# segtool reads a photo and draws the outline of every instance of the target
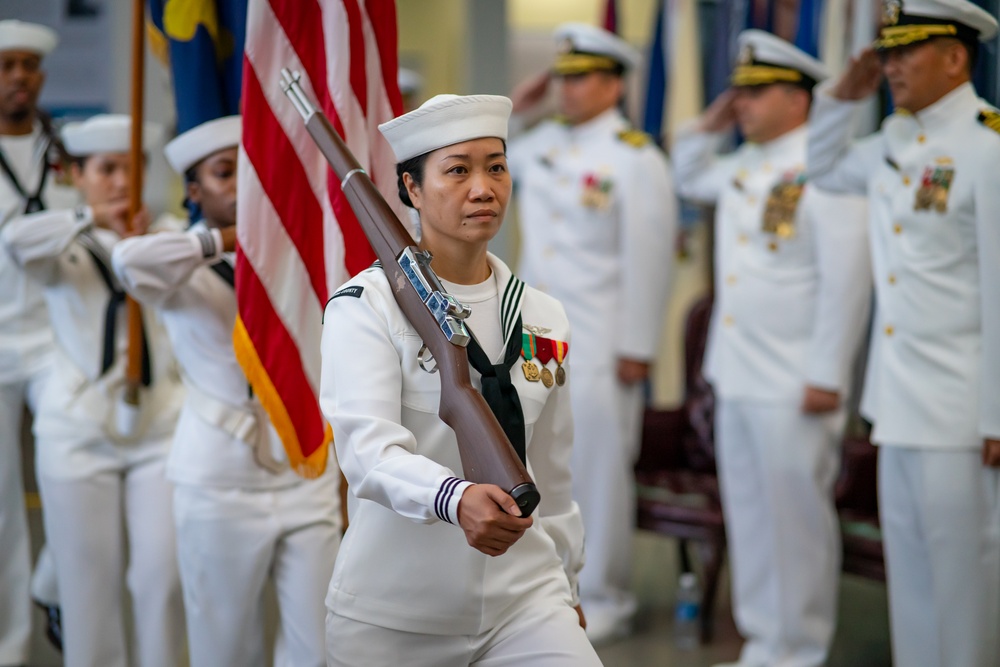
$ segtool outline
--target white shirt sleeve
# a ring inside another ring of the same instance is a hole
[[[853,363],[863,337],[866,333],[873,287],[867,228],[867,200],[855,195],[833,195],[807,187],[804,204],[812,225],[820,279],[817,298],[815,322],[809,349],[806,381],[809,385],[838,392],[843,397],[848,390]]]
[[[853,142],[864,108],[863,102],[842,101],[831,96],[824,85],[816,89],[808,125],[807,174],[808,181],[818,187],[832,192],[866,194],[871,167],[886,156],[880,154],[881,136],[877,133],[857,142]]]
[[[92,211],[88,206],[75,209],[48,210],[15,218],[5,225],[0,236],[0,242],[16,263],[39,280],[49,283],[56,279],[58,268],[58,259],[80,233],[92,226]]]
[[[733,177],[733,160],[732,156],[720,157],[719,153],[727,138],[727,134],[698,132],[691,123],[677,131],[671,153],[678,194],[683,199],[702,204],[713,204],[717,201],[726,185]]]
[[[979,282],[982,319],[982,378],[980,416],[980,429],[984,438],[1000,439],[1000,216],[1000,180],[996,167],[998,149],[982,153],[992,158],[984,161],[975,178],[974,190],[980,278]]]
[[[419,523],[431,523],[440,519],[456,524],[458,503],[470,482],[463,480],[451,469],[417,453],[417,436],[401,424],[401,389],[403,382],[399,356],[393,344],[385,311],[398,306],[390,304],[370,286],[360,297],[332,298],[325,310],[321,349],[322,356],[320,394],[321,410],[331,425],[340,466],[355,496],[378,503],[400,515]]]
[[[619,246],[621,253],[621,289],[618,314],[620,335],[616,342],[619,357],[637,360],[650,360],[655,357],[663,324],[674,259],[674,241],[677,229],[678,207],[668,162],[657,148],[647,147],[638,151],[635,159],[628,161],[629,167],[615,186],[621,189],[617,198],[620,203]]]
[[[574,606],[579,603],[578,578],[584,563],[584,528],[579,507],[572,497],[570,462],[572,450],[573,429],[569,395],[569,385],[561,386],[556,385],[551,390],[548,400],[533,428],[531,442],[526,450],[531,473],[542,498],[537,511],[537,520],[542,528],[552,539],[561,558],[573,595]],[[568,357],[563,366],[568,369],[570,362]]]
[[[218,230],[202,229],[197,231],[179,232],[164,232],[127,238],[116,244],[112,253],[112,265],[125,290],[144,305],[156,306],[162,303],[181,286],[186,284],[197,268],[213,263],[221,258],[223,247],[221,234]]]

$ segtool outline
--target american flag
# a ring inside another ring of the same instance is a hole
[[[389,201],[396,201],[394,158],[376,126],[400,114],[402,105],[397,83],[397,30],[394,0],[250,0],[244,58],[243,101],[243,137],[239,156],[236,285],[239,314],[233,334],[238,359],[283,442],[293,468],[304,477],[315,477],[324,470],[332,434],[318,406],[322,314],[329,295],[351,276],[368,266],[376,258],[340,189],[340,185],[306,131],[303,121],[280,87],[280,72],[283,66],[300,73],[302,89],[331,122]]]

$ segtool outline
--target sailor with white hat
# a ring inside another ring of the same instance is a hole
[[[21,422],[25,404],[34,410],[54,347],[41,288],[17,270],[6,253],[0,253],[0,364],[0,611],[0,666],[27,663],[31,614],[28,584],[32,580],[32,592],[43,605],[56,605],[54,578],[44,576],[45,567],[32,579],[28,528],[25,513],[20,446]],[[58,183],[60,158],[55,135],[48,118],[36,106],[44,79],[40,62],[59,42],[54,31],[44,26],[15,20],[0,20],[0,66],[5,74],[0,79],[0,226],[28,211],[40,210],[47,204],[54,207],[69,206],[75,199],[74,189]]]
[[[168,479],[175,484],[174,501],[180,570],[184,591],[191,666],[260,665],[266,661],[260,630],[263,600],[260,594],[270,579],[275,586],[282,619],[279,645],[289,665],[325,665],[324,618],[325,583],[330,579],[340,537],[339,471],[331,464],[319,479],[305,480],[293,471],[276,432],[238,362],[234,351],[232,334],[237,314],[234,276],[237,181],[237,154],[242,128],[241,116],[229,116],[199,124],[168,143],[164,152],[174,171],[185,176],[188,200],[198,214],[190,230],[131,237],[116,245],[112,257],[114,269],[126,290],[143,305],[156,310],[173,344],[187,392],[167,466]]]
[[[619,109],[627,74],[639,67],[640,56],[627,42],[606,30],[573,22],[557,27],[553,35],[559,50],[550,72],[556,83],[560,117],[543,122],[510,144],[511,173],[517,184],[522,237],[520,267],[526,282],[562,301],[575,331],[575,367],[578,381],[572,392],[575,433],[573,464],[575,496],[580,503],[586,525],[587,563],[580,582],[589,635],[597,643],[628,633],[636,605],[630,586],[635,504],[632,467],[638,448],[644,383],[658,346],[670,284],[676,208],[668,162],[653,139],[634,129]],[[518,111],[529,101],[518,97]]]
[[[566,381],[575,383],[574,371],[565,369],[569,325],[558,302],[523,284],[486,246],[501,226],[512,189],[504,152],[511,102],[506,97],[438,95],[414,111],[379,126],[398,159],[400,200],[419,211],[423,234],[419,245],[434,255],[433,267],[450,293],[473,310],[466,323],[475,336],[467,348],[473,377],[514,447],[525,458],[543,499],[532,519],[522,518],[511,496],[497,486],[466,482],[454,431],[437,416],[442,394],[441,377],[422,370],[420,338],[397,304],[385,273],[378,265],[360,273],[332,296],[324,312],[320,405],[333,430],[339,460],[349,484],[350,521],[329,587],[327,631],[329,665],[389,667],[403,661],[410,667],[467,667],[472,664],[541,664],[570,667],[598,666],[600,662],[579,624],[576,582],[583,556],[582,522],[571,492],[569,461],[572,439]]]
[[[825,664],[836,625],[840,543],[833,493],[853,364],[865,330],[870,304],[871,282],[863,198],[822,194],[804,179],[807,122],[813,87],[828,75],[821,63],[788,42],[761,30],[747,30],[738,35],[739,59],[731,74],[732,89],[722,94],[701,117],[679,132],[673,150],[679,194],[693,202],[715,205],[715,296],[704,370],[715,394],[715,444],[732,570],[733,609],[738,629],[746,640],[738,663],[740,667],[818,667]],[[736,125],[748,141],[727,155],[718,154]]]
[[[143,312],[142,377],[137,420],[130,424],[121,419],[128,340],[125,295],[111,269],[110,252],[124,228],[128,209],[128,173],[132,166],[128,155],[131,121],[127,116],[102,115],[64,127],[62,138],[73,159],[71,176],[84,201],[76,209],[49,210],[20,217],[4,225],[0,240],[19,268],[42,283],[56,341],[56,364],[41,396],[33,427],[37,444],[37,473],[45,511],[44,517],[58,576],[66,664],[70,667],[128,664],[131,644],[141,665],[175,665],[180,652],[183,612],[171,507],[172,489],[165,476],[166,457],[183,396],[170,345],[162,327],[151,312]],[[133,619],[126,621],[122,601],[126,582],[122,575],[127,553],[127,585],[132,598]],[[125,640],[129,626],[136,628],[136,643]],[[135,223],[141,230],[149,214],[137,215]],[[155,138],[147,131],[150,147]]]
[[[867,192],[870,198],[869,224],[877,303],[862,410],[874,426],[872,438],[879,447],[879,504],[887,567],[894,662],[931,667],[994,667],[1000,655],[1000,366],[1000,173],[1000,113],[977,95],[970,78],[981,43],[997,36],[997,19],[967,0],[888,0],[883,6],[883,24],[875,44],[853,61],[840,79],[817,95],[809,144],[809,169],[817,186],[842,191]],[[884,120],[879,131],[853,144],[851,135],[861,100],[875,93],[884,74],[897,111]]]

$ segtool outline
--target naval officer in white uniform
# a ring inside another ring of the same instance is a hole
[[[510,144],[510,167],[516,186],[522,241],[519,269],[526,283],[562,301],[575,333],[573,405],[575,433],[573,463],[574,497],[580,504],[586,528],[587,565],[581,576],[581,593],[591,638],[597,642],[627,633],[637,604],[629,591],[635,509],[633,466],[638,449],[644,383],[658,345],[669,286],[677,212],[669,166],[663,153],[647,135],[632,129],[618,107],[623,96],[625,75],[639,65],[639,55],[623,40],[609,32],[584,24],[565,24],[554,31],[561,50],[550,75],[557,80],[560,119],[545,121]],[[518,112],[530,101],[518,99]]]
[[[449,667],[534,665],[540,667],[593,667],[601,664],[584,634],[577,593],[577,577],[583,562],[583,529],[577,504],[572,500],[569,464],[572,434],[567,382],[577,381],[565,363],[570,328],[559,302],[525,285],[486,248],[501,226],[512,187],[504,152],[511,101],[503,97],[442,95],[379,127],[397,156],[401,200],[421,213],[421,247],[434,253],[432,266],[449,292],[473,310],[467,323],[475,339],[467,347],[474,386],[481,389],[515,448],[524,457],[542,498],[534,517],[521,517],[513,498],[497,486],[464,481],[455,432],[440,419],[441,376],[424,371],[417,360],[423,342],[398,306],[384,271],[378,265],[359,274],[332,297],[325,310],[320,404],[333,429],[337,453],[349,485],[350,522],[329,589],[327,631],[329,666],[376,667]]]
[[[186,180],[188,200],[198,208],[197,222],[186,232],[168,232],[127,239],[117,245],[111,259],[125,289],[144,305],[156,309],[174,345],[187,393],[167,467],[168,478],[175,484],[174,507],[192,667],[262,666],[267,662],[263,642],[263,590],[269,579],[274,582],[281,618],[276,664],[317,667],[325,666],[324,598],[340,539],[339,470],[331,464],[318,480],[305,480],[291,470],[277,434],[252,391],[234,353],[232,334],[238,311],[233,277],[237,189],[237,151],[243,123],[237,115],[202,123],[171,141],[164,149],[169,163]]]
[[[880,445],[879,502],[887,565],[894,663],[901,666],[940,667],[996,667],[1000,661],[1000,377],[1000,114],[978,96],[969,79],[981,42],[997,34],[997,19],[967,0],[893,0],[884,4],[883,25],[874,47],[863,52],[836,83],[818,92],[810,126],[808,165],[813,184],[830,190],[867,193],[877,309],[862,410],[874,424],[873,441]],[[853,144],[851,134],[861,101],[876,91],[884,73],[896,110],[876,133]]]
[[[65,664],[69,667],[175,666],[182,652],[183,610],[170,499],[173,491],[165,476],[165,461],[184,393],[165,331],[150,311],[143,313],[142,385],[137,413],[123,405],[128,335],[125,296],[111,269],[110,253],[124,233],[128,202],[129,147],[131,121],[127,116],[103,115],[65,126],[61,134],[67,150],[75,159],[71,172],[84,203],[74,209],[50,210],[21,217],[4,226],[0,239],[18,266],[43,283],[56,341],[55,364],[36,413],[37,468],[46,526],[55,561],[63,619]],[[126,584],[132,600],[132,620],[126,623],[123,600]],[[134,221],[139,233],[149,223],[144,211]],[[127,625],[135,629],[135,642],[126,641]],[[152,127],[144,133],[152,144]]]
[[[15,266],[8,255],[0,251],[0,665],[17,665],[27,663],[31,621],[29,586],[31,575],[29,534],[25,511],[21,459],[21,424],[25,404],[35,411],[50,364],[54,347],[41,285],[31,280]],[[0,20],[0,228],[19,216],[47,208],[71,207],[77,199],[74,188],[57,182],[64,161],[59,141],[48,120],[36,107],[45,78],[41,62],[58,44],[57,34],[45,26],[13,20]],[[56,602],[55,582],[50,560],[32,582],[32,593],[48,606]]]
[[[715,391],[717,456],[732,569],[734,614],[745,643],[737,666],[743,667],[820,667],[825,664],[835,629],[840,551],[839,527],[833,500],[852,366],[867,326],[872,287],[863,197],[821,194],[805,178],[807,125],[812,88],[827,75],[823,64],[782,39],[760,30],[746,30],[738,38],[741,57],[731,76],[732,88],[720,96],[701,118],[678,133],[673,154],[679,194],[693,201],[716,205],[714,312],[710,329],[705,372]],[[729,155],[716,154],[735,124],[747,141]]]

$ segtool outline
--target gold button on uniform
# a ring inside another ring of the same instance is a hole
[[[911,180],[909,177],[904,175],[902,179],[904,186],[909,186],[911,182]]]
[[[726,283],[729,285],[735,285],[737,281],[737,277],[731,274],[726,277]]]
[[[749,240],[746,234],[740,234],[737,240],[740,245],[746,245],[749,241]]]
[[[885,334],[888,336],[892,336],[894,333],[894,327],[891,325],[887,325],[884,330]]]
[[[757,198],[751,195],[747,197],[747,200],[748,204],[752,206],[756,204],[757,200]]]
[[[896,284],[896,277],[895,275],[890,273],[888,277],[888,282],[891,286]]]
[[[724,318],[723,322],[725,326],[729,327],[733,326],[735,322],[733,317],[729,315],[728,315]]]
[[[901,234],[902,230],[902,225],[898,223],[895,223],[893,227],[893,232],[897,235]]]
[[[917,142],[923,145],[926,141],[926,135],[925,135],[921,133],[917,137]]]
[[[772,252],[777,252],[779,248],[778,243],[774,241],[772,241],[768,243],[768,249]]]

